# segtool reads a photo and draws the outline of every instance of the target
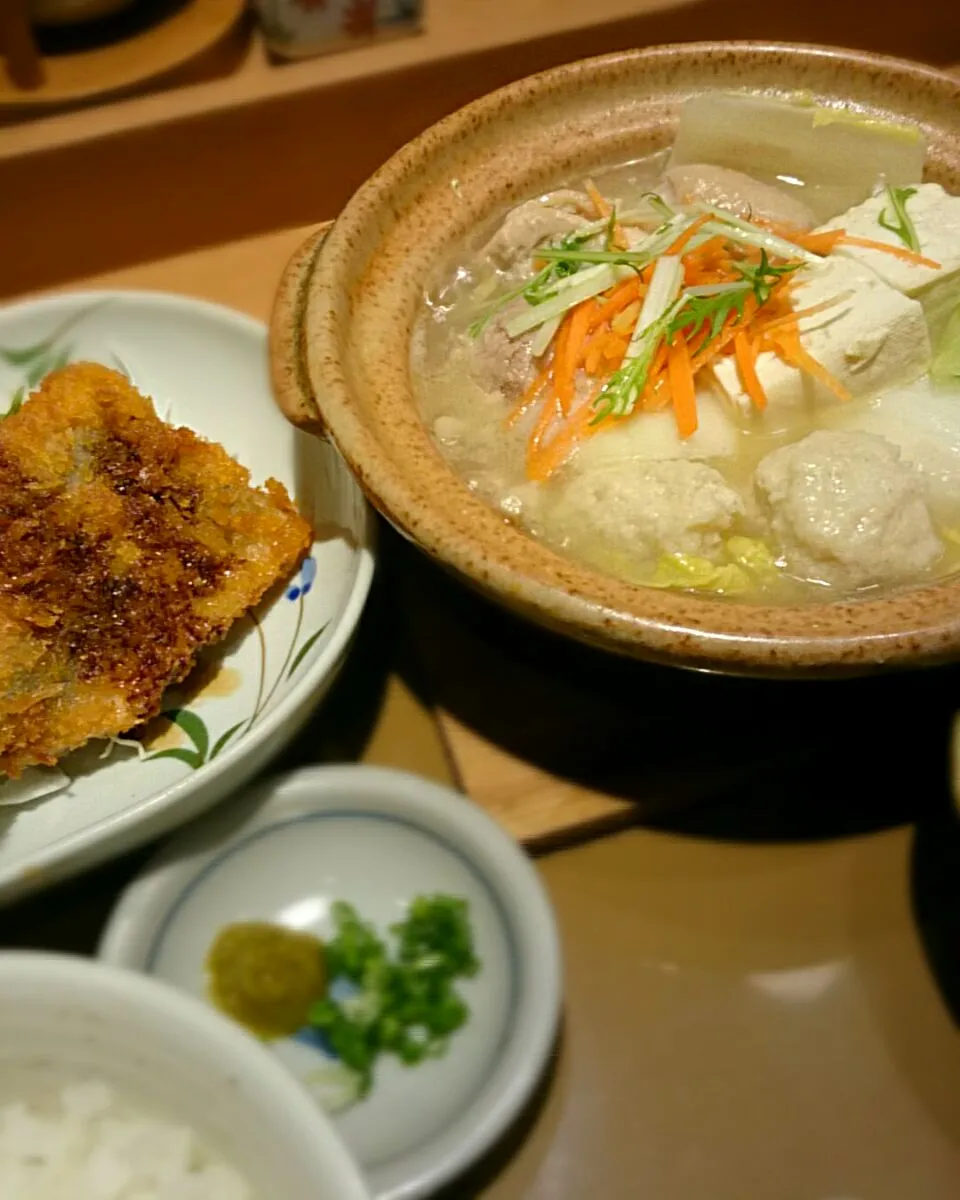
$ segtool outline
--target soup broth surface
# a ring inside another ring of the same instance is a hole
[[[835,354],[844,371],[832,383],[862,394],[808,396],[801,390],[818,381],[758,350],[769,382],[764,408],[736,401],[743,376],[733,343],[695,374],[698,429],[682,437],[673,402],[608,418],[571,440],[568,453],[544,476],[538,460],[583,406],[602,407],[604,383],[617,375],[615,362],[590,373],[590,335],[584,340],[568,415],[563,415],[558,383],[567,311],[547,348],[537,327],[512,337],[507,326],[533,309],[522,286],[546,265],[540,254],[580,238],[584,253],[638,255],[668,217],[650,203],[650,192],[662,196],[683,229],[678,186],[693,187],[724,211],[738,214],[739,193],[718,192],[709,167],[701,189],[696,166],[674,175],[666,152],[568,182],[499,216],[440,275],[424,300],[413,341],[411,367],[421,414],[440,452],[471,489],[510,521],[563,554],[632,583],[699,590],[759,602],[793,603],[863,595],[945,576],[960,568],[960,381],[929,376],[938,349],[917,323],[920,302],[880,280],[863,291],[849,259],[835,266],[842,282],[813,315],[791,325],[791,312],[804,312],[803,288],[777,293],[784,316],[751,326],[757,339],[798,328],[801,345]],[[776,209],[769,221],[750,204],[754,194],[766,205],[772,185],[747,180],[741,220],[762,232],[794,228]],[[770,286],[822,269],[820,259],[793,263],[763,251]],[[802,218],[803,182],[792,176],[781,188],[785,214]],[[755,266],[762,247],[731,245],[733,272]],[[631,334],[629,310],[622,314],[627,363],[643,319],[642,295]],[[613,209],[604,229],[583,240],[601,218],[590,208],[598,195]],[[660,264],[636,265],[631,267],[649,296]],[[677,251],[684,282],[674,304],[683,304],[694,266]],[[625,282],[623,278],[603,292],[580,302],[600,309]],[[694,359],[709,324],[685,332]],[[701,304],[737,284],[705,284]],[[845,339],[856,321],[858,333],[837,352],[828,339]],[[571,277],[605,264],[574,262]],[[881,386],[860,383],[877,364]],[[821,194],[808,227],[823,215]],[[909,262],[893,245],[890,263]],[[960,198],[946,197],[956,208],[960,239]],[[667,362],[662,388],[674,382]],[[819,323],[808,336],[803,321]]]

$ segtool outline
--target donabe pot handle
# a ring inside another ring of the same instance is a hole
[[[271,381],[276,402],[289,421],[313,435],[325,437],[326,433],[310,380],[304,355],[302,337],[304,312],[310,280],[321,248],[331,224],[327,222],[310,235],[295,252],[283,272],[271,314],[269,330],[269,350]]]

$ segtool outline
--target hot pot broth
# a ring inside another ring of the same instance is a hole
[[[687,105],[673,152],[614,166],[514,207],[447,268],[426,299],[413,342],[412,370],[422,414],[440,451],[471,488],[528,532],[567,555],[631,582],[786,603],[869,592],[949,574],[960,566],[960,201],[921,179],[924,148],[917,132],[839,116],[825,120],[813,106],[726,96]],[[748,147],[732,137],[732,115],[752,131]]]

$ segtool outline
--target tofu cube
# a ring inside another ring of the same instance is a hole
[[[916,298],[924,307],[932,342],[936,345],[951,314],[960,303],[960,197],[951,195],[936,183],[923,183],[906,202],[906,211],[916,231],[922,255],[939,264],[937,269],[914,263],[884,252],[856,246],[840,246],[835,253],[858,262],[874,271],[884,282],[908,296]],[[886,209],[888,219],[892,217],[885,190],[823,225],[824,230],[844,229],[848,234],[903,248],[903,243],[898,235],[879,224],[879,217]]]
[[[798,271],[792,300],[798,311],[835,298],[838,303],[799,321],[801,341],[807,352],[856,397],[871,397],[894,386],[911,383],[928,370],[931,359],[930,341],[921,304],[884,283],[873,271],[847,257],[833,256]],[[835,394],[814,378],[783,362],[777,355],[766,351],[758,356],[757,373],[768,399],[767,417],[797,417],[805,408],[840,403]],[[752,403],[742,387],[734,358],[723,358],[715,368],[716,379],[729,400],[744,412],[754,411]]]

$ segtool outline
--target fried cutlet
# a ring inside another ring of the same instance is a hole
[[[221,448],[186,429],[166,425],[123,375],[96,364],[74,364],[49,376],[17,413],[0,421],[0,773],[16,778],[28,765],[51,764],[89,739],[119,735],[159,713],[164,690],[187,676],[201,648],[215,642],[277,581],[290,573],[312,542],[311,530],[277,480],[252,488],[249,473]]]

